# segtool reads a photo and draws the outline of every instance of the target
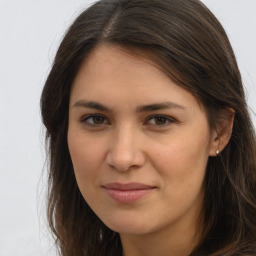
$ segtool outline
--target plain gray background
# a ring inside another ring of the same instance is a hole
[[[47,231],[44,210],[44,197],[46,180],[43,174],[44,156],[43,129],[40,119],[39,103],[40,95],[44,82],[49,71],[55,53],[64,32],[73,19],[87,6],[93,1],[86,0],[46,0],[42,1],[28,0],[0,0],[0,256],[34,256],[55,255],[51,239]],[[252,110],[256,111],[256,46],[256,0],[204,0],[204,2],[220,20],[228,34],[234,49],[246,88],[248,101]],[[251,112],[255,125],[256,121],[255,115]]]

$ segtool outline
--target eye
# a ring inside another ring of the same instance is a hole
[[[89,126],[101,126],[109,124],[108,120],[103,116],[101,115],[96,114],[94,115],[88,115],[82,118],[81,121],[83,123]]]
[[[176,121],[172,118],[168,116],[162,115],[153,115],[155,116],[151,116],[148,120],[147,123],[151,125],[160,126],[165,126],[175,122]]]

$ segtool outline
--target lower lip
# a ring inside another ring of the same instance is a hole
[[[106,190],[108,194],[111,198],[119,203],[130,203],[135,202],[144,197],[150,193],[154,190],[154,188],[137,190],[122,190],[110,189],[106,188]]]

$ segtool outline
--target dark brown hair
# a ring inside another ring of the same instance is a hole
[[[212,13],[199,0],[101,0],[94,4],[80,15],[70,27],[61,43],[43,90],[41,101],[41,109],[43,122],[46,128],[46,135],[49,156],[48,219],[61,255],[66,256],[106,256],[122,254],[122,246],[118,234],[106,227],[85,202],[78,188],[75,177],[67,143],[68,113],[70,89],[81,64],[95,47],[100,44],[110,44],[118,46],[134,54],[143,54],[155,62],[174,82],[194,95],[206,110],[210,127],[214,128],[220,124],[228,109],[233,109],[235,113],[233,130],[229,143],[219,157],[209,157],[205,180],[205,194],[203,212],[204,226],[201,240],[192,255],[256,255],[256,172],[255,133],[249,117],[239,70],[229,41],[223,28]]]

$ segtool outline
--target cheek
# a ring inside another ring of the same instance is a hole
[[[99,170],[105,155],[102,147],[97,142],[96,144],[94,139],[93,142],[91,139],[84,136],[80,136],[70,132],[68,135],[68,144],[71,157],[74,169],[75,175],[77,179],[78,184],[83,183],[91,182],[97,174],[97,170]]]
[[[194,133],[194,136],[180,136],[176,134],[175,138],[170,138],[169,143],[155,148],[155,161],[156,169],[158,169],[162,176],[164,176],[167,181],[171,182],[173,188],[178,189],[183,185],[189,187],[194,186],[198,186],[202,183],[204,176],[208,158],[208,134],[197,132],[199,133]],[[188,189],[185,186],[184,189]]]
[[[103,143],[95,143],[95,139],[92,140],[89,136],[82,135],[77,132],[68,132],[68,144],[77,183],[81,193],[86,202],[91,206],[95,204],[95,199],[100,197],[97,195],[98,191],[94,188],[98,187],[99,181],[98,181],[100,174],[101,166],[103,162],[104,156],[104,147]]]

